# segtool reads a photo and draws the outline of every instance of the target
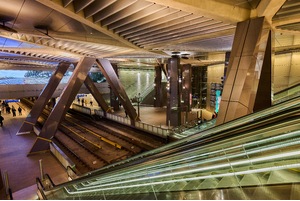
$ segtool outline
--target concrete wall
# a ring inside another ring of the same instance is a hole
[[[45,86],[45,84],[24,84],[22,85],[0,85],[0,99],[17,99],[25,97],[35,97],[39,96]],[[98,89],[101,94],[109,94],[109,92],[108,83],[95,83]],[[61,93],[66,85],[67,84],[60,84],[57,88],[55,92],[52,97],[56,97],[60,96]],[[83,85],[78,93],[90,93],[85,86],[86,85]]]
[[[300,53],[298,52],[293,52],[295,53],[291,53],[276,55],[274,60],[273,71],[273,93],[275,93],[288,87],[298,83],[300,82]]]

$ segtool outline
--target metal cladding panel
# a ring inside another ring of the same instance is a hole
[[[129,116],[131,120],[131,124],[134,125],[135,121],[140,121],[135,109],[132,105],[130,100],[123,86],[119,80],[119,79],[109,60],[105,59],[97,59],[96,62],[98,65],[101,71],[105,77],[109,84],[115,95],[117,95],[119,99],[125,110]]]
[[[69,68],[70,64],[68,63],[60,63],[57,68],[55,72],[52,75],[48,83],[44,88],[36,101],[21,127],[18,132],[18,134],[27,133],[31,131],[32,131],[33,127],[36,123],[38,118],[42,112],[49,100],[52,96],[68,68]]]
[[[99,105],[105,113],[110,111],[110,109],[108,105],[105,101],[101,94],[98,90],[94,83],[89,76],[87,76],[84,82],[85,85],[91,93],[92,95],[95,99]]]
[[[219,114],[222,118],[217,120],[217,125],[218,125],[253,112],[255,102],[259,100],[257,93],[261,76],[262,68],[268,68],[270,59],[264,59],[266,52],[271,51],[271,46],[267,46],[267,41],[270,36],[266,35],[270,32],[270,27],[264,27],[264,18],[262,17],[239,23],[237,30],[235,39],[233,48],[230,60],[228,71],[228,75],[225,82],[223,94],[224,94],[224,100],[222,96]],[[222,100],[228,102],[228,104],[222,104]],[[266,90],[265,92],[270,94],[271,90]],[[262,92],[260,92],[259,96],[262,96]],[[244,29],[247,33],[243,32]]]
[[[161,83],[162,77],[162,66],[156,66],[155,69],[155,97],[154,106],[157,107],[162,107],[163,105],[163,100],[162,85],[162,81]]]
[[[30,152],[31,153],[35,152],[42,151],[49,148],[46,142],[50,142],[52,138],[56,132],[58,127],[66,113],[76,96],[81,87],[86,79],[87,75],[95,61],[94,58],[83,57],[77,65],[72,75],[62,93],[57,103],[52,110],[45,123],[44,124],[42,129],[37,140],[33,146]]]
[[[187,112],[191,110],[191,96],[192,92],[191,85],[191,65],[189,64],[184,64],[186,65],[182,65],[182,76],[181,80],[182,90],[182,101],[184,102],[181,102],[182,110],[183,111]]]
[[[180,104],[181,90],[179,84],[179,74],[181,74],[179,58],[172,58],[168,60],[169,66],[168,64],[169,86],[168,98],[167,111],[167,124],[173,126],[179,126],[181,122],[181,109]]]

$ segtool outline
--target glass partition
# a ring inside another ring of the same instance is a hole
[[[90,173],[83,177],[68,183],[55,187],[50,191],[44,191],[48,199],[121,199],[139,196],[150,199],[161,198],[160,196],[169,196],[179,200],[179,191],[186,196],[186,192],[199,192],[203,190],[211,190],[232,188],[237,190],[238,199],[249,199],[247,190],[253,186],[267,188],[271,185],[286,184],[291,187],[293,183],[300,182],[300,176],[296,170],[300,168],[300,120],[297,114],[300,110],[298,103],[290,101],[275,110],[270,107],[268,118],[263,118],[266,111],[244,118],[248,125],[241,128],[241,125],[234,127],[240,120],[229,122],[230,128],[225,130],[226,124],[214,128],[179,141],[120,162]]]

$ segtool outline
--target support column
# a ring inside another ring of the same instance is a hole
[[[272,54],[273,56],[272,47],[272,35],[271,31],[269,31],[268,42],[267,40],[267,45],[264,57],[262,69],[258,86],[258,88],[255,103],[253,110],[254,112],[271,107],[272,103],[272,98],[271,96],[272,92],[271,87],[272,89],[271,83],[272,85]]]
[[[17,134],[17,135],[30,133],[33,129],[33,127],[36,123],[38,118],[42,112],[49,100],[52,96],[60,82],[68,68],[70,64],[68,63],[64,63],[64,62],[59,64],[56,70],[52,75],[48,83],[44,88],[37,100],[35,101],[33,106],[31,110],[26,118]]]
[[[109,87],[110,89],[110,102],[111,108],[112,106],[114,110],[117,111],[120,109],[120,105],[119,107],[120,102],[117,95],[114,92],[111,87]],[[116,64],[111,64],[117,76],[118,77],[119,77],[118,72],[118,68]]]
[[[263,65],[264,62],[271,62],[263,59],[269,50],[265,50],[272,47],[266,45],[269,37],[270,37],[270,26],[266,24],[264,18],[260,18],[252,19],[238,23],[236,31],[228,68],[226,79],[224,85],[220,109],[217,120],[217,125],[221,124],[245,115],[252,113],[254,110],[255,101],[257,101],[259,84],[260,79],[262,79],[261,75],[263,71],[262,69],[269,65]],[[271,96],[268,89],[265,92],[268,100]]]
[[[168,87],[168,93],[167,114],[167,125],[174,126],[179,126],[181,123],[181,109],[180,105],[181,89],[181,83],[179,87],[179,75],[181,75],[180,60],[179,62],[180,59],[176,57],[177,58],[170,58],[168,61]]]
[[[154,84],[155,82],[155,87],[154,91],[155,89],[154,103],[154,107],[162,107],[163,99],[162,82],[161,83],[162,79],[162,69],[161,65],[159,66],[155,66],[155,77]]]
[[[89,76],[87,76],[84,82],[84,83],[87,88],[91,93],[93,97],[94,97],[98,104],[104,112],[104,116],[106,116],[106,112],[111,112],[111,110],[107,103],[106,103],[104,99],[93,82]]]
[[[192,95],[191,78],[191,65],[189,64],[185,64],[183,65],[182,66],[182,74],[181,78],[182,92],[182,98],[181,103],[182,111],[185,112],[190,112],[191,110]]]
[[[61,95],[60,95],[59,100],[55,105],[43,126],[43,127],[32,148],[29,154],[37,153],[41,151],[49,150],[49,143],[56,132],[61,121],[70,107],[77,94],[85,80],[88,75],[88,73],[92,66],[96,62],[94,58],[83,57],[77,65]]]
[[[131,125],[133,126],[135,125],[135,121],[140,121],[135,109],[132,105],[130,100],[123,86],[119,80],[112,66],[108,60],[104,59],[96,59],[96,63],[97,63],[101,71],[106,78],[109,84],[115,95],[117,95],[119,100],[123,106],[131,121]]]

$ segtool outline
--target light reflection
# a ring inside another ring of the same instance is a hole
[[[176,179],[164,181],[158,181],[146,183],[142,183],[127,185],[118,186],[114,187],[101,188],[101,190],[112,190],[119,189],[132,188],[146,186],[156,185],[173,183],[178,182],[194,181],[220,177],[224,177],[240,175],[253,174],[265,172],[275,171],[277,170],[286,169],[299,168],[300,164],[292,164],[288,165],[276,166],[264,168],[253,169],[237,172],[231,172],[218,174],[201,176],[190,178]],[[74,194],[95,192],[99,191],[99,186],[96,187],[96,189],[80,190],[81,191],[72,192],[67,189],[65,190],[70,194]]]
[[[177,168],[181,168],[192,167],[203,164],[221,161],[225,159],[231,159],[239,157],[249,156],[249,155],[258,153],[272,150],[278,148],[283,148],[289,146],[296,145],[300,144],[300,141],[293,139],[293,141],[282,144],[280,142],[269,146],[263,147],[259,147],[251,150],[247,150],[247,152],[243,152],[220,157],[216,157],[203,160],[203,158],[207,157],[211,157],[215,155],[221,154],[223,152],[227,152],[235,149],[239,150],[241,148],[245,149],[252,142],[241,145],[230,147],[222,150],[218,150],[206,153],[199,154],[199,153],[192,156],[180,156],[179,159],[173,158],[173,160],[169,162],[165,162],[161,164],[153,165],[152,167],[152,171],[157,171],[153,168],[157,168],[161,172],[167,171],[172,168],[162,168],[165,166],[172,167],[173,171]],[[298,131],[289,133],[278,136],[278,138],[268,138],[266,142],[266,140],[259,140],[255,142],[255,147],[260,144],[270,142],[276,140],[282,140],[288,137],[294,137],[299,136],[300,132]],[[146,170],[149,174],[153,173],[147,168],[139,168],[141,169],[130,171],[125,172],[127,173],[118,174],[118,181],[120,176],[130,175],[123,179],[128,179],[132,177],[137,177],[145,173],[137,173]],[[112,182],[115,176],[109,177],[113,179],[105,179],[107,180],[99,179],[103,182]],[[180,163],[186,161],[190,162],[187,164],[182,164]],[[199,161],[192,162],[196,160]],[[237,163],[236,165],[241,165]],[[176,164],[180,165],[175,166]],[[97,182],[94,183],[97,184]]]

